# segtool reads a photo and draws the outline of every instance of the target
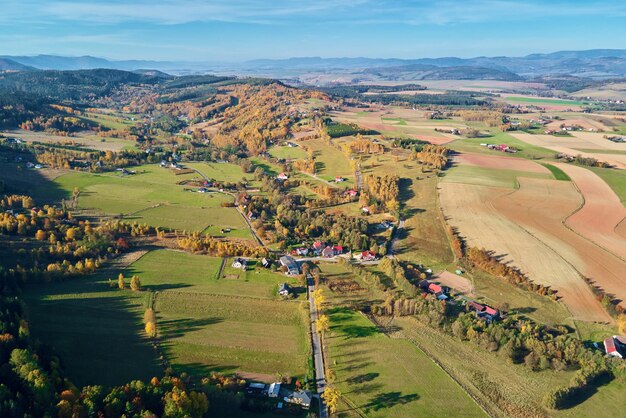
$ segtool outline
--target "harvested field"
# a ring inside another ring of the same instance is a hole
[[[493,206],[502,214],[519,225],[558,254],[581,274],[589,278],[606,291],[622,300],[626,297],[626,287],[620,273],[626,270],[626,263],[611,253],[596,245],[563,225],[562,220],[578,208],[583,199],[571,183],[562,181],[520,178],[520,188],[514,193],[494,199]],[[557,288],[564,297],[568,291],[562,286]]]
[[[447,271],[443,271],[435,276],[433,280],[440,284],[451,288],[465,296],[473,298],[475,297],[474,288],[471,282],[468,278]]]
[[[462,153],[454,156],[453,161],[456,163],[494,169],[502,169],[522,171],[543,174],[549,174],[549,170],[539,164],[533,162],[528,160],[513,157],[509,157],[502,155],[489,155],[470,153]]]
[[[589,170],[568,164],[558,163],[556,165],[568,174],[573,180],[585,199],[583,207],[567,219],[566,224],[580,234],[621,258],[626,260],[626,237],[623,226],[618,228],[619,224],[623,222],[626,217],[626,211],[619,198],[607,184],[599,177]]]
[[[551,247],[521,227],[513,220],[508,218],[497,209],[492,202],[502,199],[508,199],[511,193],[510,189],[441,182],[440,198],[441,204],[450,224],[459,228],[460,233],[465,237],[469,245],[483,248],[494,251],[504,262],[508,262],[527,274],[534,281],[557,289],[573,316],[578,319],[603,322],[612,320],[601,306],[576,269]],[[571,212],[568,207],[563,216]],[[559,205],[554,210],[561,210]]]

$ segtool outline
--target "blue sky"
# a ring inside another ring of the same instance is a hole
[[[349,57],[361,56],[410,58],[452,56],[468,57],[486,55],[524,55],[529,53],[600,48],[626,48],[626,0],[567,1],[559,0],[421,0],[398,1],[376,0],[124,0],[0,0],[0,55],[56,54],[61,55],[92,55],[115,59],[141,59],[203,61],[239,61],[258,58],[282,58],[298,56]]]

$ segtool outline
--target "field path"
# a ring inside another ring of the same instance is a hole
[[[316,322],[318,318],[318,313],[314,301],[313,293],[315,289],[315,286],[313,278],[310,274],[307,274],[307,292],[309,298],[311,325],[312,352],[314,360],[315,376],[317,389],[317,393],[321,396],[324,392],[326,385],[324,359],[321,339],[317,329]],[[325,403],[321,397],[320,400],[320,418],[328,418],[328,413]]]
[[[568,218],[565,223],[575,231],[623,260],[626,260],[626,235],[624,227],[620,225],[626,220],[626,209],[622,204],[619,198],[607,184],[601,178],[591,171],[584,168],[563,163],[554,164],[565,172],[573,180],[584,199],[584,203],[582,207]]]

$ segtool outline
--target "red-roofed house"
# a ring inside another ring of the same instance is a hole
[[[324,244],[320,241],[316,241],[312,246],[314,250],[319,250],[323,248],[324,246]]]
[[[441,286],[434,283],[430,283],[428,286],[428,291],[434,295],[440,300],[444,300],[448,298],[445,294],[443,289]]]
[[[358,195],[358,191],[353,189],[349,189],[345,191],[345,194],[350,197],[356,197]]]
[[[485,308],[486,307],[482,305],[473,301],[469,301],[467,305],[469,307],[478,313],[478,312],[482,312]]]
[[[334,255],[339,255],[344,253],[344,249],[343,246],[335,245],[337,246],[333,246],[332,248]]]
[[[276,178],[278,180],[280,180],[285,181],[283,180],[288,180],[288,178],[289,178],[287,174],[283,172],[284,173],[280,173]]]
[[[376,253],[372,251],[363,251],[361,254],[361,260],[364,261],[372,261],[376,259]]]
[[[614,357],[620,358],[622,359],[626,357],[626,337],[617,336],[613,336],[608,338],[604,340],[604,344],[605,350],[607,355]]]

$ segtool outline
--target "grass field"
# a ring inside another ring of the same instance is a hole
[[[303,302],[304,294],[300,294],[300,301],[277,301],[277,288],[280,283],[288,282],[295,288],[298,284],[284,275],[257,268],[245,272],[231,267],[232,259],[226,259],[222,278],[217,276],[222,259],[168,250],[155,250],[146,254],[126,269],[125,275],[139,274],[143,286],[159,292],[156,300],[157,322],[166,355],[177,370],[203,374],[213,371],[228,373],[239,371],[273,375],[279,372],[302,377],[306,374],[308,346],[306,335],[306,313]]]
[[[313,150],[316,160],[316,168],[319,175],[326,180],[333,179],[337,176],[349,176],[353,174],[349,160],[342,151],[327,143],[320,139],[312,139],[305,142],[307,147],[311,148]]]
[[[269,152],[273,157],[281,159],[303,159],[307,158],[307,152],[300,147],[276,146],[269,149]]]
[[[143,331],[142,317],[148,303],[149,293],[113,290],[107,285],[108,278],[115,278],[118,270],[59,283],[33,286],[27,289],[24,296],[28,306],[30,327],[34,336],[52,346],[61,359],[63,367],[74,385],[121,385],[135,379],[148,380],[154,376],[161,376],[163,371],[156,353],[152,348]]]
[[[514,170],[498,169],[487,168],[465,165],[461,165],[447,170],[444,175],[442,181],[449,182],[471,184],[499,187],[513,188],[517,188],[517,177],[547,178],[552,178],[549,174],[534,173]]]
[[[581,101],[567,100],[533,97],[526,97],[508,96],[504,98],[507,102],[514,103],[527,104],[525,103],[532,104],[557,105],[561,105],[568,106],[566,105],[577,106],[583,106],[588,104],[588,102]]]
[[[541,164],[550,170],[556,180],[567,181],[571,181],[570,177],[564,172],[559,168],[551,164],[545,163]]]
[[[489,406],[491,414],[495,416],[524,417],[574,417],[587,416],[612,417],[614,408],[623,409],[626,405],[626,397],[622,396],[626,388],[626,384],[614,381],[607,385],[599,387],[596,393],[588,399],[581,399],[580,405],[561,411],[546,411],[541,405],[541,400],[545,393],[556,386],[565,385],[572,377],[574,371],[558,372],[551,371],[533,372],[522,365],[513,365],[498,353],[491,353],[469,342],[461,342],[454,337],[444,334],[427,326],[412,318],[396,318],[393,324],[400,328],[400,333],[418,344],[432,355],[466,387],[475,396]]]
[[[235,164],[225,163],[220,163],[198,162],[199,163],[187,162],[184,166],[197,170],[209,178],[219,180],[217,181],[236,183],[244,179],[249,182],[254,180],[254,175],[251,173],[244,173],[241,167]]]
[[[199,176],[194,174],[176,175],[171,171],[151,164],[134,168],[138,174],[130,176],[121,176],[116,173],[94,174],[79,172],[70,172],[53,180],[58,188],[52,194],[47,187],[37,194],[52,200],[70,196],[75,187],[81,191],[78,201],[79,209],[94,210],[105,214],[118,216],[122,214],[125,219],[160,227],[192,231],[203,231],[218,218],[221,226],[240,229],[245,227],[240,216],[234,208],[222,208],[221,203],[232,201],[232,197],[217,193],[195,194],[175,183]],[[65,193],[58,193],[61,189]]]
[[[422,352],[408,341],[399,339],[391,339],[381,334],[375,326],[360,314],[346,308],[336,307],[328,310],[331,326],[328,336],[330,367],[335,371],[337,378],[337,386],[352,407],[356,407],[369,417],[425,417],[448,416],[481,417],[486,415],[470,397],[434,363]],[[353,410],[344,406],[337,415],[341,417],[358,416]]]

